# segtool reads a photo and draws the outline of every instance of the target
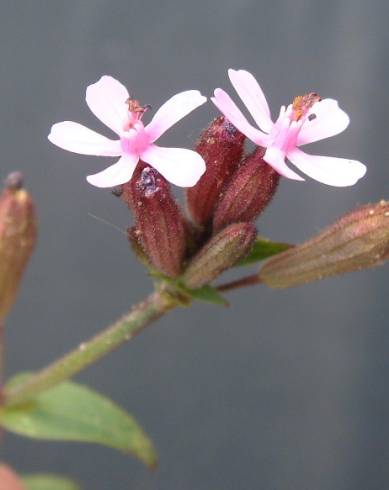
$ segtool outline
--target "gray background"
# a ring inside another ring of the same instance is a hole
[[[388,196],[388,1],[221,0],[206,2],[112,0],[46,1],[1,1],[0,14],[0,119],[1,175],[18,168],[23,171],[37,202],[40,225],[39,244],[8,327],[8,372],[38,368],[79,343],[115,319],[149,291],[151,283],[128,250],[124,235],[88,216],[90,212],[124,229],[131,222],[127,210],[109,192],[86,185],[85,175],[106,167],[107,160],[74,155],[51,146],[45,138],[52,123],[69,118],[110,135],[88,110],[84,100],[85,86],[110,73],[125,83],[140,100],[156,107],[178,91],[197,88],[209,95],[217,85],[232,91],[226,76],[227,67],[250,69],[262,84],[274,113],[294,96],[311,90],[338,99],[351,116],[351,125],[343,135],[316,144],[311,151],[358,159],[368,164],[368,174],[357,186],[346,189],[330,188],[312,181],[302,184],[283,180],[277,197],[260,222],[260,232],[275,239],[301,241],[358,204]],[[104,392],[132,412],[151,435],[160,452],[160,469],[151,475],[139,463],[106,448],[79,444],[41,443],[7,435],[3,458],[22,471],[54,470],[77,478],[87,489],[208,490],[264,489],[269,490],[379,490],[389,487],[389,388],[388,267],[282,292],[257,287],[231,294],[232,308],[224,309],[198,304],[190,311],[177,311],[77,379]],[[191,146],[200,130],[217,113],[210,103],[192,114],[163,137],[166,145]]]

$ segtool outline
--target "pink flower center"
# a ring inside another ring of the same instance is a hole
[[[273,146],[276,147],[285,153],[296,147],[297,138],[300,131],[304,124],[313,120],[316,118],[316,114],[310,111],[313,106],[321,100],[320,96],[315,93],[309,93],[302,96],[297,96],[288,107],[282,106],[280,112],[279,116],[273,127],[269,137],[269,146]]]
[[[144,114],[151,106],[144,106],[143,108],[137,100],[129,98],[126,102],[128,106],[128,118],[123,127],[123,132],[121,136],[121,146],[124,153],[135,154],[139,155],[150,145],[150,141],[145,131],[144,125],[141,120]]]

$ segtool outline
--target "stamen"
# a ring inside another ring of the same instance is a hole
[[[298,96],[294,98],[292,106],[293,110],[292,116],[292,120],[299,121],[302,117],[306,115],[310,108],[317,102],[321,100],[321,97],[316,93],[309,93],[302,96]],[[317,116],[313,114],[313,119]]]
[[[134,114],[136,116],[137,120],[141,120],[142,117],[145,112],[151,108],[151,105],[141,106],[139,101],[130,97],[126,101],[127,106],[128,104],[128,109],[130,113]]]

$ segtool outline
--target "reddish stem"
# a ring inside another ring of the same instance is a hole
[[[236,289],[243,287],[254,285],[263,283],[262,282],[260,278],[259,278],[257,274],[252,274],[254,275],[247,276],[234,281],[229,282],[221,285],[217,287],[218,291],[224,292]]]

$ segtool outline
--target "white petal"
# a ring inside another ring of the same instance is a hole
[[[358,161],[325,156],[309,155],[296,148],[287,154],[287,158],[298,168],[308,176],[322,183],[333,186],[342,187],[354,185],[359,179],[365,175],[366,171],[366,166]]]
[[[53,125],[48,138],[52,143],[59,147],[68,151],[86,155],[109,156],[120,156],[122,152],[121,145],[119,140],[111,140],[93,131],[78,123],[69,121],[65,121]]]
[[[330,137],[340,133],[346,129],[349,123],[349,117],[343,110],[339,108],[337,100],[332,99],[324,99],[315,103],[307,114],[307,118],[302,127],[297,140],[297,146],[299,146],[310,143]]]
[[[198,153],[191,150],[178,148],[166,148],[155,145],[151,145],[145,152],[141,154],[141,159],[145,162],[151,165],[159,172],[170,182],[175,185],[182,187],[191,187],[195,185],[203,174],[206,168],[204,160]]]
[[[285,155],[282,151],[275,147],[271,147],[266,150],[263,159],[270,165],[281,175],[285,177],[293,180],[304,181],[305,179],[300,176],[288,167],[285,162]]]
[[[195,109],[206,102],[206,97],[202,96],[198,90],[191,90],[182,92],[172,97],[161,106],[145,129],[152,142],[156,141],[163,133],[180,120]]]
[[[97,118],[116,133],[120,135],[124,125],[128,118],[128,106],[126,102],[129,97],[127,89],[117,80],[110,76],[102,76],[97,82],[87,87],[86,92],[86,101],[90,109]]]
[[[228,72],[230,80],[238,94],[252,116],[259,128],[268,133],[272,130],[273,124],[268,104],[264,94],[260,86],[252,74],[244,70],[237,70],[229,69]]]
[[[224,115],[239,131],[245,135],[252,141],[258,145],[266,147],[268,140],[267,136],[259,130],[253,127],[248,121],[230,97],[224,90],[217,88],[214,92],[214,97],[210,99]]]
[[[101,188],[105,188],[112,187],[126,183],[130,180],[136,167],[139,157],[134,155],[125,154],[115,163],[99,173],[87,176],[87,181],[94,186]]]

